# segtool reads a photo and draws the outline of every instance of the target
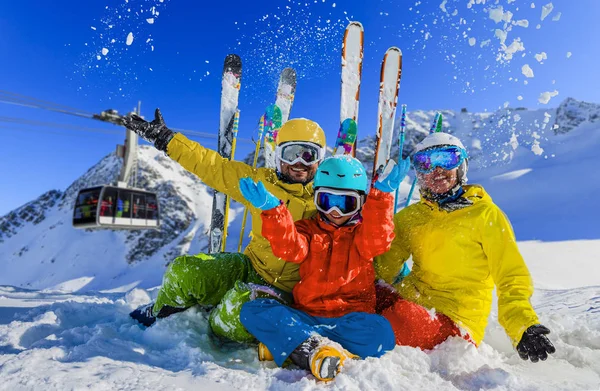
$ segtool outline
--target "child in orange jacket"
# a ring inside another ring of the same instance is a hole
[[[375,313],[375,271],[372,258],[389,250],[393,236],[393,194],[406,172],[406,167],[394,166],[378,179],[365,201],[368,179],[361,162],[345,155],[326,159],[318,168],[314,181],[316,206],[320,213],[310,219],[293,222],[291,214],[279,200],[266,191],[262,183],[255,184],[249,177],[240,181],[240,191],[252,205],[262,209],[262,235],[270,241],[275,255],[287,261],[300,264],[300,280],[293,289],[294,308],[286,306],[273,299],[262,298],[247,302],[241,309],[241,321],[245,328],[259,340],[259,359],[273,359],[280,367],[287,358],[300,367],[311,371],[320,380],[333,380],[347,357],[378,357],[395,347],[393,331],[388,321]]]

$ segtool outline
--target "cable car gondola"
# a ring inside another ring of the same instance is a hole
[[[109,185],[104,185],[80,190],[76,198],[73,219],[73,227],[83,229],[89,228],[112,229],[135,229],[160,228],[158,201],[155,193],[133,188],[125,188]]]
[[[127,129],[125,145],[117,145],[117,155],[123,158],[123,164],[116,185],[103,185],[80,190],[75,201],[73,216],[73,227],[84,229],[158,229],[160,225],[160,215],[157,194],[133,187],[128,187],[132,172],[137,165],[137,146],[138,136]],[[124,123],[116,110],[106,110],[94,118],[120,125]],[[140,113],[139,103],[137,113]]]

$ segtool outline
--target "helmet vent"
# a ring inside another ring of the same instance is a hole
[[[345,174],[337,174],[338,177],[342,178],[346,176]]]
[[[330,175],[331,174],[327,171],[322,170],[321,173],[326,175]]]

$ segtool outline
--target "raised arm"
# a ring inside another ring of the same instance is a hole
[[[156,148],[167,153],[171,158],[179,163],[187,170],[198,176],[206,185],[231,197],[235,200],[241,202],[245,201],[239,190],[238,183],[239,179],[247,176],[257,180],[257,170],[244,163],[223,158],[218,152],[204,147],[200,144],[190,140],[180,133],[176,133],[170,130],[166,125],[158,108],[155,113],[155,119],[149,122],[136,115],[130,115],[124,118],[124,124],[129,130],[133,131],[148,141],[154,144]]]
[[[301,222],[297,222],[299,229],[297,229],[292,216],[288,209],[282,204],[280,200],[266,190],[262,182],[255,183],[251,178],[242,178],[239,182],[240,191],[249,204],[257,208],[262,210],[261,216],[262,222],[262,234],[270,243],[274,255],[288,262],[301,263],[308,256],[309,238],[308,230]]]
[[[411,254],[407,235],[403,231],[403,226],[401,222],[402,218],[401,216],[406,212],[403,210],[394,216],[394,238],[388,251],[380,255],[375,257],[375,266],[377,277],[390,284],[394,283],[404,264]]]
[[[291,214],[285,206],[282,204],[275,208],[261,212],[262,224],[262,235],[269,240],[274,255],[288,262],[299,263],[303,262],[307,258],[309,247],[309,236],[303,221],[294,222]]]
[[[357,230],[355,238],[358,250],[363,257],[367,259],[371,259],[388,251],[394,238],[393,206],[394,198],[393,194],[384,192],[373,187],[368,196],[362,211],[363,222]]]

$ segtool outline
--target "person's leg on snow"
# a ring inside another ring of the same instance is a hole
[[[213,306],[219,304],[226,294],[234,295],[236,292],[234,288],[237,281],[247,282],[269,286],[256,272],[252,266],[250,261],[243,253],[218,253],[216,254],[200,254],[193,256],[182,256],[175,259],[168,267],[163,278],[163,283],[155,303],[141,307],[132,312],[130,316],[146,326],[153,324],[157,318],[162,318],[196,305]],[[217,325],[214,331],[216,335],[227,338],[231,336],[247,334],[238,319],[222,320],[218,318],[224,311],[219,311],[210,318],[211,327]],[[243,337],[237,342],[243,342],[248,339]]]
[[[440,313],[433,313],[425,308],[415,303],[400,298],[394,304],[390,306],[381,313],[391,324],[395,334],[396,344],[402,346],[408,346],[420,348],[424,350],[430,350],[447,339],[452,336],[462,336],[459,327],[447,316]],[[466,340],[470,340],[468,336],[463,336]]]
[[[312,372],[319,380],[331,380],[325,375],[337,374],[345,359],[357,355],[363,358],[368,356],[379,357],[395,346],[392,328],[386,319],[378,315],[363,313],[353,313],[337,318],[328,318],[314,317],[303,312],[283,305],[271,299],[259,299],[243,305],[240,318],[245,328],[263,344],[263,358],[267,356],[265,350],[270,353],[276,363],[281,366],[288,357],[297,365]]]
[[[237,281],[232,289],[227,292],[220,302],[211,312],[209,318],[209,323],[213,332],[216,336],[237,342],[251,342],[255,340],[254,336],[247,331],[240,321],[240,312],[242,307],[246,302],[260,298],[272,298],[284,304],[289,304],[287,299],[289,295],[269,286],[256,284],[248,282]]]

